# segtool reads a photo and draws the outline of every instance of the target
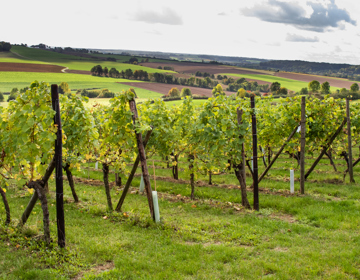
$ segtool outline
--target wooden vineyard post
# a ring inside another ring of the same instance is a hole
[[[354,177],[353,174],[353,165],[352,152],[352,148],[351,129],[351,122],[350,109],[349,100],[347,97],[346,102],[346,107],[347,121],[347,125],[348,143],[348,149],[349,165],[348,169],[351,183],[355,183]]]
[[[155,221],[155,216],[153,200],[152,195],[152,191],[150,183],[150,178],[149,174],[146,160],[146,156],[141,133],[137,132],[136,131],[137,147],[138,145],[139,156],[141,164],[142,172],[145,185],[145,188],[148,200],[149,207],[151,216],[154,221]],[[132,116],[133,122],[134,126],[138,117],[138,113],[136,108],[136,104],[134,98],[132,98],[129,102],[130,109],[133,114]]]
[[[240,184],[241,192],[242,206],[243,206],[247,209],[251,209],[250,203],[249,202],[247,198],[246,183],[246,178],[245,163],[246,159],[245,154],[245,145],[244,140],[241,146],[241,155],[242,163],[240,166],[239,175],[240,175],[238,179]],[[243,113],[243,109],[237,108],[237,121],[239,126],[243,124],[242,117]],[[236,175],[236,168],[236,164],[234,164],[234,171]],[[239,136],[239,139],[243,140],[243,135]]]
[[[134,176],[137,168],[140,161],[139,154],[138,154],[135,161],[132,169],[129,176],[123,191],[119,201],[116,207],[115,211],[119,212],[120,210],[121,212],[121,208],[126,196],[129,189]],[[144,140],[143,143],[144,148],[145,148],[148,141],[152,132],[152,130],[149,130],[146,135]]]
[[[65,221],[64,216],[63,193],[63,189],[62,154],[62,132],[61,121],[59,100],[58,85],[55,84],[51,85],[52,106],[56,113],[54,117],[54,123],[57,127],[57,138],[55,141],[55,152],[56,186],[56,199],[57,221],[58,239],[58,243],[59,247],[64,248],[65,246]]]
[[[306,117],[305,112],[306,114],[306,98],[304,95],[301,100],[301,125],[300,123],[301,129],[301,134],[300,153],[300,193],[304,195],[305,189],[305,150],[306,122]]]
[[[251,98],[252,119],[252,123],[253,149],[253,176],[254,196],[254,209],[258,211],[259,211],[259,202],[258,183],[258,171],[257,150],[257,146],[258,148],[257,141],[257,131],[256,124],[255,103],[255,99],[253,95]]]

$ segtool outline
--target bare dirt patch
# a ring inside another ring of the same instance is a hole
[[[344,79],[337,79],[329,77],[306,74],[293,73],[283,72],[279,72],[274,74],[274,76],[290,79],[306,82],[310,82],[314,80],[315,80],[321,83],[328,82],[329,82],[332,87],[347,88],[349,89],[350,87],[354,82],[349,81]]]
[[[0,71],[22,72],[36,72],[57,73],[62,73],[62,69],[66,68],[65,67],[56,65],[42,64],[21,63],[14,63],[0,62]]]
[[[106,271],[109,271],[115,268],[115,264],[112,262],[106,262],[106,263],[98,265],[99,266],[94,267],[87,271],[79,273],[73,280],[83,279],[82,278],[86,272],[90,272],[94,274],[99,274]]]
[[[142,83],[132,82],[127,82],[125,83],[120,83],[123,84],[128,85],[132,87],[136,87],[156,92],[166,95],[170,90],[172,88],[176,87],[181,92],[182,88],[186,87],[190,89],[193,95],[212,97],[212,89],[185,86],[172,84],[153,83],[147,82]],[[225,90],[226,95],[235,94],[234,92],[226,91]]]

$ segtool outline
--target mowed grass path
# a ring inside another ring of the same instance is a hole
[[[284,78],[273,76],[267,75],[247,74],[243,74],[223,73],[225,74],[220,74],[223,75],[232,76],[242,78],[259,80],[273,83],[274,82],[278,82],[282,85],[281,86],[293,91],[297,92],[301,90],[303,88],[307,88],[309,83],[300,81]],[[331,87],[331,90],[335,90],[340,88],[335,87]],[[331,81],[329,81],[329,82],[331,86]]]

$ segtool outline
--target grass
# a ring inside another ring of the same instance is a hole
[[[274,82],[278,82],[282,85],[281,86],[293,91],[297,92],[301,90],[303,88],[308,87],[308,83],[300,81],[284,78],[273,76],[267,75],[247,74],[237,74],[229,73],[227,74],[220,74],[223,75],[238,77],[249,79],[254,79],[273,83]],[[336,87],[335,87],[331,87],[332,90],[341,89]],[[331,86],[331,79],[329,79],[329,82]]]
[[[59,84],[64,81],[68,83],[71,89],[94,88],[107,88],[112,91],[119,92],[123,90],[128,90],[130,86],[121,84],[121,82],[128,82],[130,80],[99,77],[88,75],[61,73],[44,73],[22,72],[0,72],[0,91],[9,92],[13,88],[23,88],[30,85],[34,80],[45,81],[51,84]],[[162,94],[139,88],[134,87],[137,93],[140,98],[154,98],[162,96]],[[136,82],[135,80],[131,80],[132,82]],[[140,83],[142,81],[136,81]]]
[[[1,223],[0,237],[3,241],[0,247],[0,262],[6,269],[0,272],[0,277],[8,279],[69,279],[82,272],[83,279],[167,279],[171,278],[188,279],[258,279],[264,277],[272,279],[348,279],[360,277],[359,244],[358,230],[360,205],[358,201],[360,191],[358,187],[347,184],[341,186],[345,194],[353,194],[354,198],[344,197],[339,201],[315,196],[310,192],[304,196],[284,196],[260,193],[261,211],[257,213],[252,211],[236,211],[226,203],[240,203],[239,190],[210,187],[196,188],[197,201],[185,203],[179,200],[159,199],[162,223],[158,225],[150,221],[145,195],[129,194],[123,207],[128,216],[107,213],[105,195],[102,187],[77,184],[76,188],[81,201],[78,205],[72,203],[69,188],[65,182],[65,205],[67,250],[63,251],[54,249],[48,250],[32,240],[31,236],[40,232],[42,216],[40,206],[36,206],[23,233],[11,232],[12,227],[5,228]],[[12,186],[7,193],[14,217],[19,217],[29,198],[21,187]],[[188,196],[190,192],[188,185],[173,183],[157,180],[157,189],[159,193]],[[56,236],[54,185],[52,182],[49,198],[52,237]],[[112,188],[113,203],[119,199],[121,192],[119,188]],[[286,189],[288,184],[284,182],[276,182],[276,189]],[[158,175],[170,175],[170,170],[156,169]],[[91,171],[90,177],[102,178],[100,171]],[[330,184],[323,184],[322,189],[341,188]],[[132,186],[139,186],[139,177],[135,177]],[[74,173],[78,176],[87,177],[87,173]],[[234,184],[234,175],[226,175]],[[269,180],[265,180],[262,187],[268,186]],[[308,183],[308,189],[312,188],[314,184]],[[279,164],[288,160],[282,158]],[[107,264],[107,271],[101,270]],[[161,167],[165,163],[155,163]],[[217,176],[213,176],[218,180],[224,180]],[[152,175],[151,165],[148,169]],[[26,233],[29,241],[24,239]],[[114,180],[113,173],[110,179]]]
[[[285,190],[289,189],[288,175],[290,167],[294,166],[294,160],[281,156],[269,176],[261,182],[260,187],[269,191],[260,193],[260,212],[236,210],[231,206],[242,202],[238,188],[219,188],[218,184],[239,184],[232,173],[213,176],[214,186],[196,187],[196,201],[186,199],[190,194],[190,185],[156,179],[161,219],[161,224],[154,224],[150,219],[145,195],[129,193],[122,210],[127,214],[107,212],[103,186],[93,186],[77,183],[76,188],[81,202],[74,205],[68,184],[64,182],[64,190],[67,250],[58,250],[55,245],[49,250],[31,237],[42,232],[42,215],[40,205],[37,204],[23,232],[16,231],[15,225],[30,197],[27,191],[21,186],[11,185],[7,192],[14,222],[10,227],[4,227],[4,208],[0,203],[0,262],[5,269],[0,270],[0,279],[68,279],[80,275],[85,279],[255,279],[263,278],[276,279],[352,279],[360,277],[360,262],[358,229],[360,224],[360,189],[358,184],[331,184],[326,181],[335,178],[327,159],[321,160],[316,173],[312,174],[306,184],[306,195],[288,195]],[[52,235],[56,242],[55,197],[53,180],[50,185],[49,203]],[[74,176],[98,180],[103,178],[100,170],[85,171],[81,172],[75,171]],[[121,195],[121,189],[115,186],[111,191],[114,205]],[[156,175],[170,177],[171,169],[156,169]],[[166,167],[166,162],[159,162],[160,157],[154,157],[156,167]],[[340,172],[345,168],[343,160],[335,160]],[[354,168],[356,182],[360,181],[360,167]],[[135,177],[131,186],[139,188],[140,177]],[[180,169],[180,178],[187,179],[188,175]],[[180,168],[185,168],[187,163],[180,158]],[[199,174],[196,180],[206,180],[207,176]],[[149,173],[153,175],[152,164],[149,164]],[[114,174],[110,173],[110,181],[114,181]],[[248,192],[249,199],[252,204],[252,193]],[[265,168],[259,161],[260,172]],[[313,159],[306,159],[308,167]],[[127,178],[122,174],[123,184]],[[251,184],[249,176],[246,183]],[[295,178],[299,175],[296,169]],[[300,183],[296,182],[297,190]]]

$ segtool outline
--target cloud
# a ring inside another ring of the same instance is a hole
[[[164,8],[162,12],[149,11],[145,11],[141,10],[137,12],[134,17],[135,22],[136,21],[142,21],[144,22],[153,24],[158,23],[170,25],[182,25],[183,23],[182,19],[178,14],[177,16],[176,12],[169,8]]]
[[[318,32],[324,32],[329,30],[329,28],[335,28],[344,29],[344,22],[346,22],[356,26],[356,21],[352,19],[347,11],[342,9],[339,9],[335,3],[335,0],[330,0],[330,3],[325,6],[321,4],[308,1],[307,5],[313,10],[310,16],[306,16],[306,10],[301,6],[295,2],[284,2],[276,0],[268,0],[267,3],[261,5],[257,5],[251,8],[245,8],[240,11],[245,16],[258,18],[263,21],[277,23],[282,23],[294,26],[299,29],[301,29]]]
[[[216,15],[220,16],[225,16],[227,14],[225,12],[221,12]]]
[[[293,42],[319,42],[319,38],[315,36],[316,37],[311,38],[307,37],[304,37],[300,35],[294,34],[290,34],[288,33],[286,37],[286,41]]]
[[[338,53],[338,52],[342,52],[342,49],[338,46],[335,47],[335,52]]]
[[[154,35],[161,36],[162,34],[162,33],[156,30],[154,30],[145,32],[146,33]]]

